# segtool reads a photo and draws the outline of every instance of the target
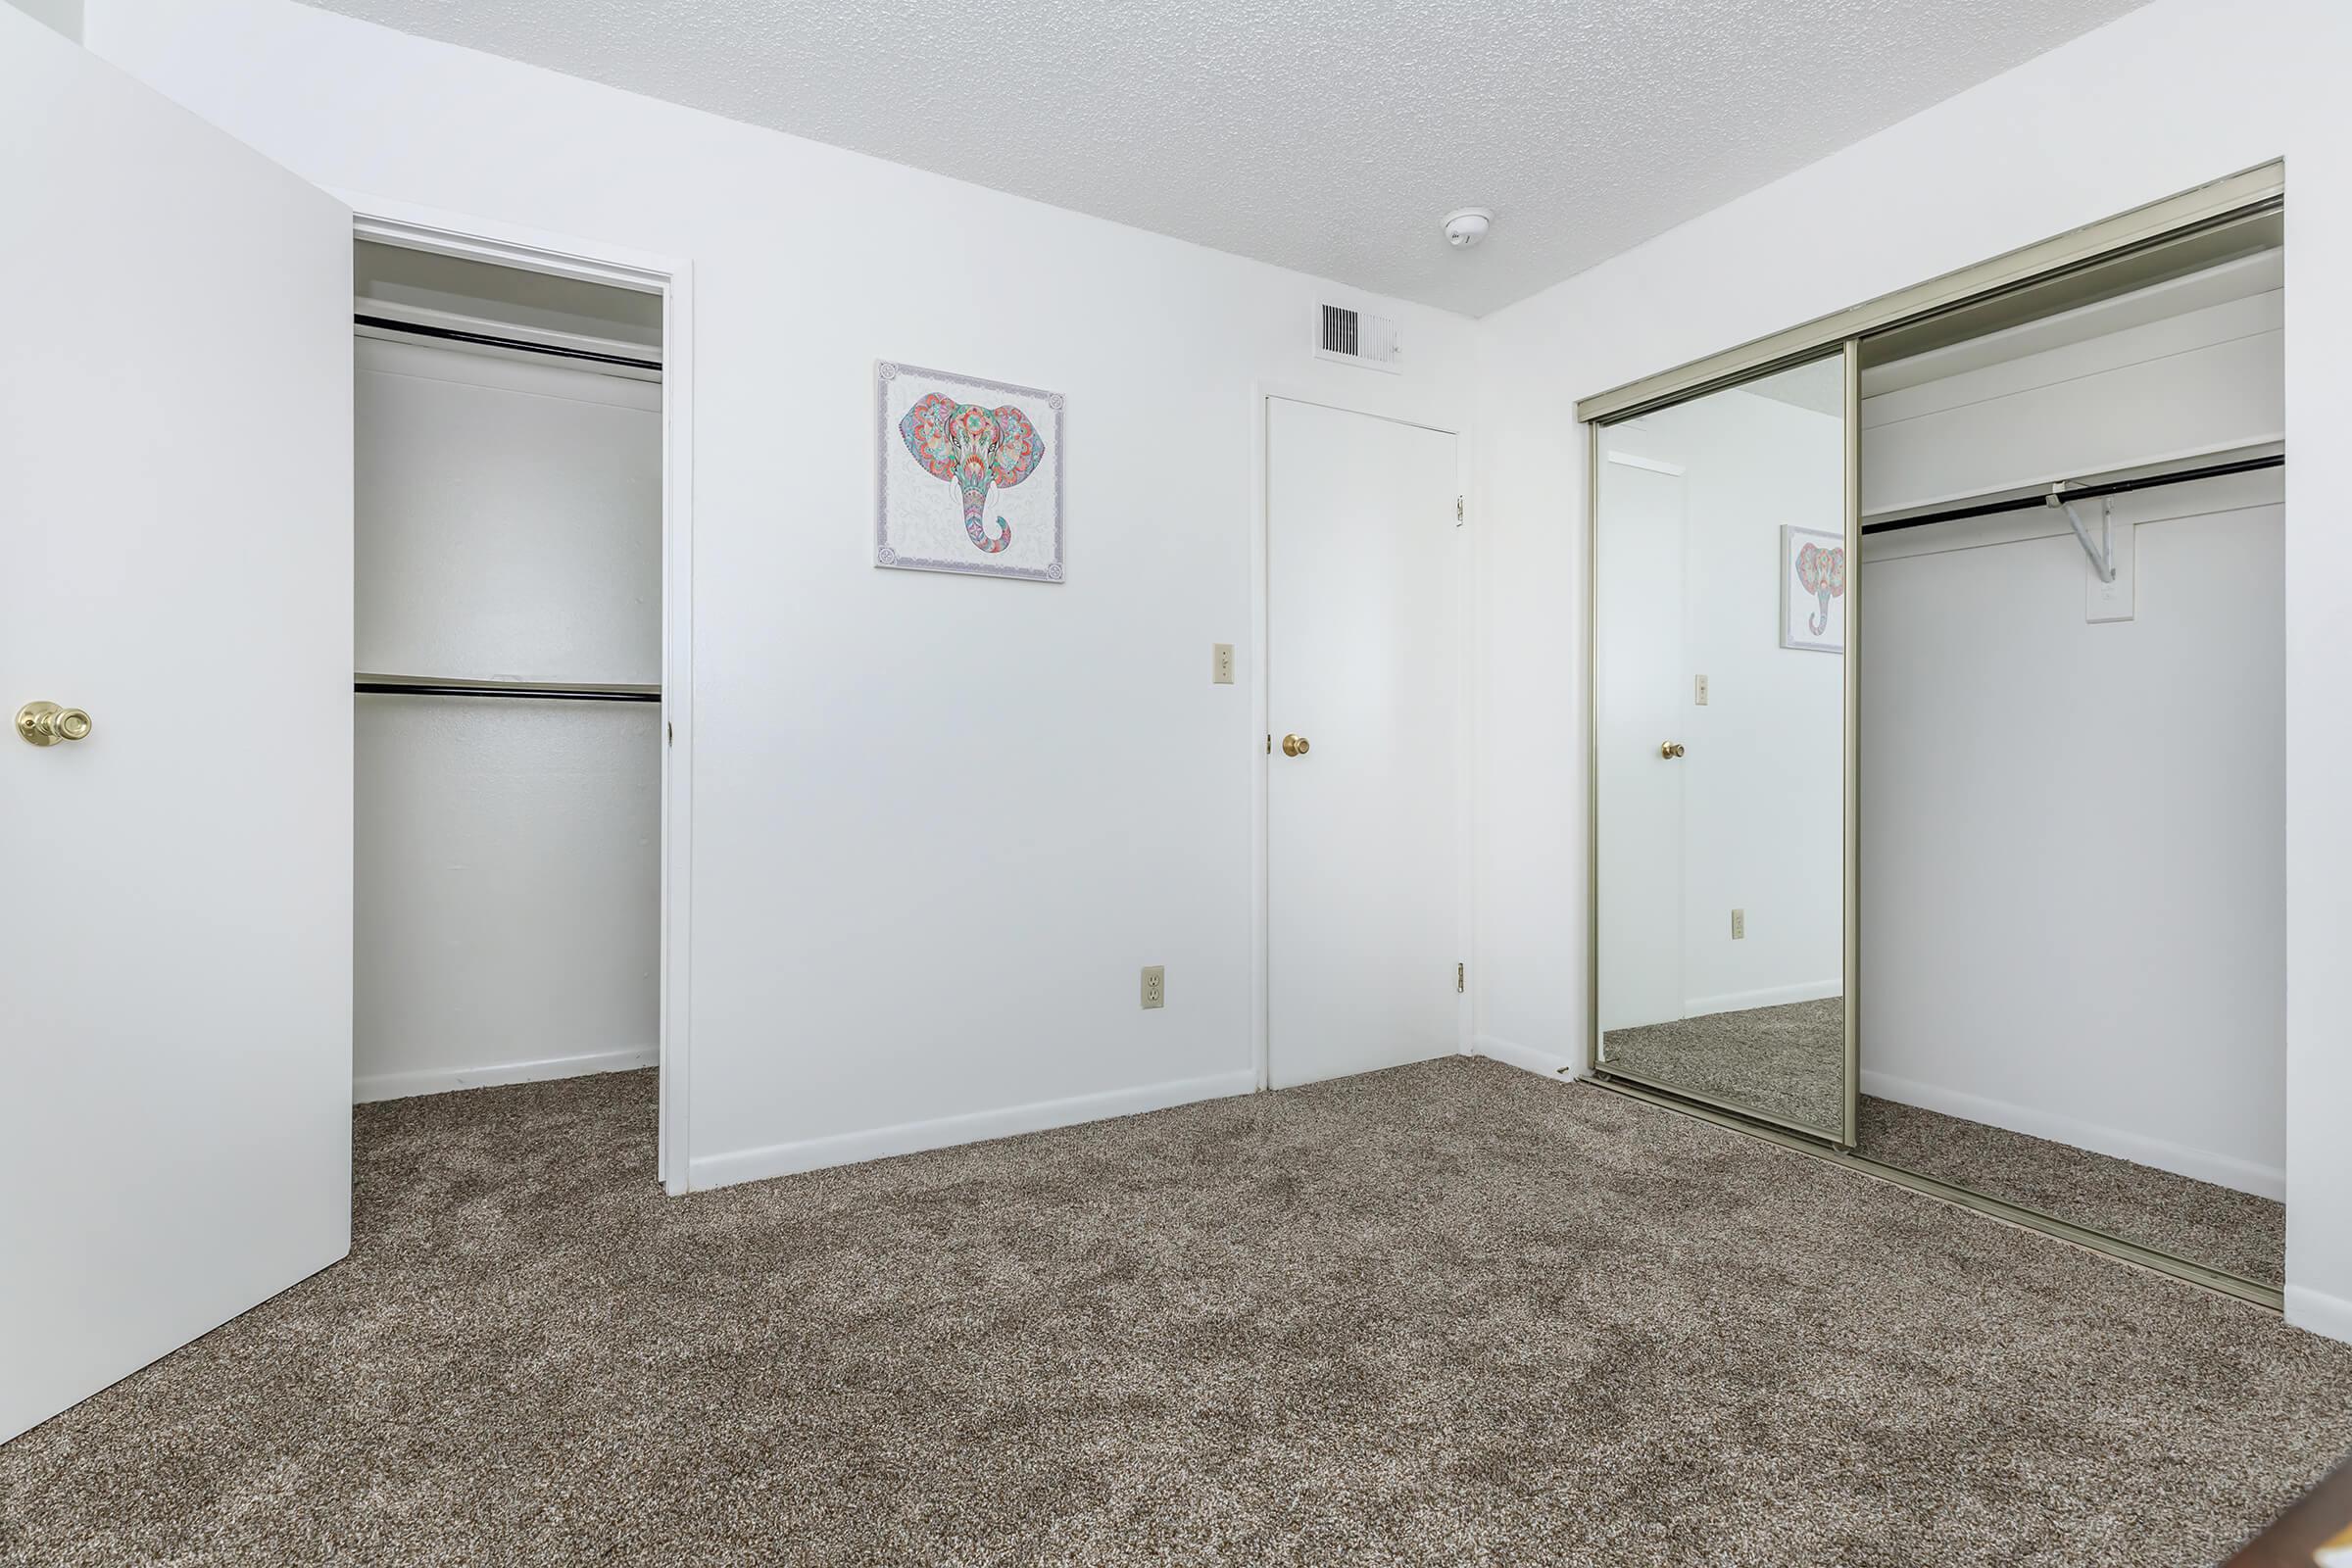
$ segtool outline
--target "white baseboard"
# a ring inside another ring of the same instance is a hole
[[[690,1188],[702,1190],[1011,1136],[1255,1092],[1255,1071],[1244,1069],[1212,1076],[1144,1086],[695,1157],[690,1166]]]
[[[1865,1094],[2133,1161],[2264,1198],[2284,1200],[2284,1170],[2126,1130],[2079,1120],[2061,1114],[1863,1069],[1860,1087]]]
[[[658,1045],[627,1050],[478,1067],[430,1069],[358,1076],[354,1080],[354,1103],[361,1103],[471,1089],[638,1069],[658,1065],[660,1054]]]
[[[1536,1050],[1491,1036],[1481,1034],[1473,1041],[1472,1054],[1562,1082],[1583,1076],[1586,1069],[1582,1060]]]
[[[1828,999],[1841,995],[1843,987],[1841,978],[1834,978],[1689,1000],[1685,1004],[1685,1017],[1690,1017]]]
[[[2289,1284],[2283,1291],[2284,1318],[2290,1325],[2338,1341],[2352,1343],[2352,1301],[2309,1288]]]

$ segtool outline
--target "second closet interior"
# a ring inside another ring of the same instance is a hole
[[[662,296],[381,243],[356,245],[355,1086],[361,1101],[656,1065],[659,1043],[663,706]]]
[[[2284,1073],[2283,220],[2276,200],[1825,349],[1818,357],[1595,425],[1594,725],[1596,1069],[1608,1079],[1736,1114],[2265,1299],[2282,1285]]]

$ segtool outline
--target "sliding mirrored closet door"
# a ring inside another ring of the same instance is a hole
[[[1756,1131],[1898,1182],[2258,1301],[2280,1303],[2284,1222],[2284,170],[2258,168],[1579,402],[1592,436],[1592,1065],[1602,1084]]]
[[[1850,734],[1845,647],[1852,618],[1853,367],[1847,350],[1593,427],[1593,808],[1596,1069],[1610,1075],[1843,1144],[1853,1143],[1856,1084],[1847,999]]]

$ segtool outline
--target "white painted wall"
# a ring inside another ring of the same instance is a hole
[[[2352,728],[2341,721],[2345,689],[2352,680],[2352,529],[2345,525],[2346,496],[2352,496],[2352,452],[2339,434],[2352,419],[2352,120],[2343,89],[2343,65],[2352,58],[2352,10],[2330,0],[2288,0],[2294,26],[2282,41],[2290,164],[2286,389],[2291,465],[2287,470],[2285,566],[2287,1016],[2288,1063],[2287,1129],[2289,1205],[2286,1304],[2289,1320],[2352,1340],[2352,1141],[2341,1134],[2352,1101],[2352,816],[2344,808],[2344,781],[2352,776]]]
[[[2283,1196],[2285,1078],[2281,511],[2275,472],[2115,497],[2115,527],[2135,530],[2136,618],[2093,624],[2083,618],[2085,557],[2064,526],[1955,524],[1868,546],[1861,755],[1864,1091],[2273,1197]]]
[[[1647,897],[1646,882],[1681,866],[1681,1017],[1838,995],[1841,988],[1842,904],[1838,849],[1841,832],[1842,660],[1829,653],[1782,648],[1778,582],[1783,524],[1836,532],[1842,528],[1842,418],[1747,390],[1731,390],[1608,429],[1606,448],[1683,468],[1684,529],[1679,625],[1611,627],[1607,635],[1672,640],[1676,671],[1655,733],[1618,737],[1650,766],[1631,771],[1628,788],[1672,786],[1657,770],[1678,767],[1682,804],[1679,844],[1654,845],[1617,860],[1618,877],[1603,880],[1601,913]],[[1616,1003],[1603,976],[1603,1028],[1657,1022]],[[1603,550],[1604,607],[1636,599],[1619,591]],[[1835,364],[1790,373],[1828,379],[1833,401],[1842,383]],[[1689,749],[1677,764],[1656,760],[1656,747],[1671,738]],[[1604,469],[1603,508],[1615,482],[1636,470],[1614,463]],[[1696,706],[1694,676],[1709,678],[1709,703]],[[1745,937],[1731,939],[1732,909],[1743,910]]]
[[[1869,375],[1864,381],[1863,501],[1866,516],[2277,442],[2284,438],[2284,290],[2275,289],[1872,395]]]
[[[1408,369],[1400,378],[1318,362],[1308,352],[1319,286],[1297,274],[844,152],[272,0],[95,0],[87,22],[91,47],[298,172],[328,185],[693,260],[696,295],[693,1179],[707,1183],[1248,1089],[1252,1081],[1252,781],[1263,760],[1250,699],[1252,379],[1459,414],[1470,405],[1470,324],[1435,310],[1372,301],[1401,323]],[[902,359],[1067,393],[1069,581],[1058,587],[873,569],[870,377],[876,358]],[[1224,640],[1244,650],[1236,686],[1209,684],[1209,647]],[[1169,1006],[1138,1008],[1138,968],[1166,965]]]
[[[2352,532],[2341,525],[2352,462],[2335,435],[2352,414],[2352,134],[2336,75],[2352,51],[2352,23],[2324,0],[2157,0],[2139,11],[1480,322],[1483,592],[1482,1036],[1524,1050],[1580,1057],[1584,1048],[1584,470],[1573,399],[1927,278],[2283,154],[2290,159],[2287,357],[2289,469],[2285,541],[2289,1310],[2296,1320],[2352,1339],[2352,1144],[2336,1134],[2352,1099],[2352,821],[2334,804],[2352,767],[2352,736],[2333,717],[2352,667]]]
[[[356,698],[354,1092],[359,1101],[652,1064],[658,1055],[661,710],[651,706],[373,695]],[[661,386],[647,381],[416,343],[361,340],[356,355],[356,667],[374,673],[627,684],[661,681]]]
[[[82,24],[82,0],[7,0],[10,4],[71,39],[80,39]]]

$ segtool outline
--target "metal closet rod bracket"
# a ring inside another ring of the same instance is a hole
[[[2105,496],[2100,497],[2102,515],[2100,540],[2094,545],[2087,528],[2067,497],[2069,486],[2064,480],[2053,483],[2045,504],[2059,508],[2063,511],[2078,541],[2103,584],[2116,581],[2117,569],[2114,562],[2111,503]]]

